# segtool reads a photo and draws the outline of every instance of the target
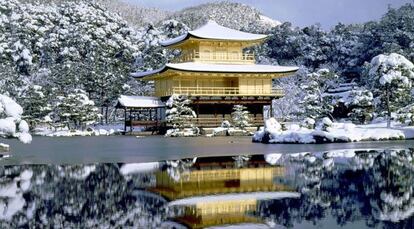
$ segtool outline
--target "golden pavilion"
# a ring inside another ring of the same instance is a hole
[[[268,35],[248,33],[224,27],[213,21],[209,21],[205,25],[197,29],[186,33],[173,39],[161,42],[162,47],[181,51],[181,55],[160,69],[144,72],[133,73],[132,76],[139,80],[153,81],[155,86],[155,96],[164,101],[174,94],[186,95],[192,101],[192,105],[197,114],[199,119],[208,118],[228,119],[234,105],[245,105],[253,116],[257,119],[257,123],[263,124],[263,105],[271,106],[271,101],[284,95],[282,90],[273,86],[274,79],[294,74],[298,69],[297,67],[278,66],[257,64],[251,47],[262,44]]]

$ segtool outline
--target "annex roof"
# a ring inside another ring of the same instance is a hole
[[[163,46],[168,46],[176,44],[187,39],[191,37],[202,39],[224,40],[243,41],[252,41],[259,40],[263,39],[267,37],[267,35],[249,33],[236,30],[225,27],[218,24],[215,21],[209,20],[206,24],[195,30],[189,31],[182,35],[172,39],[159,42]]]
[[[131,96],[121,95],[118,99],[118,101],[116,107],[138,108],[154,108],[165,107],[165,103],[162,102],[158,97],[142,96]]]
[[[132,73],[131,75],[136,78],[141,78],[152,75],[156,74],[161,73],[169,69],[176,70],[184,71],[201,72],[214,72],[237,73],[286,73],[295,72],[300,68],[296,67],[267,65],[253,64],[211,64],[191,62],[187,62],[183,63],[171,63],[167,64],[162,68],[155,70],[151,71],[143,72]]]

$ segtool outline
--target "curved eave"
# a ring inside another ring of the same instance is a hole
[[[187,35],[182,35],[182,38],[178,37],[176,37],[181,39],[178,39],[174,38],[174,39],[163,41],[160,42],[161,46],[167,48],[175,48],[179,46],[192,38],[196,40],[201,40],[205,41],[206,40],[211,41],[222,42],[226,41],[227,42],[238,42],[251,43],[251,47],[252,46],[256,44],[261,43],[268,38],[268,35],[263,35],[263,37],[258,39],[248,39],[250,40],[242,39],[226,39],[212,38],[195,36],[189,33],[185,34]],[[171,41],[175,39],[177,39],[173,42]]]
[[[298,69],[294,70],[284,71],[263,71],[257,72],[251,71],[227,71],[213,70],[209,70],[185,69],[176,68],[172,67],[168,67],[169,69],[186,72],[194,72],[213,73],[221,73],[240,74],[289,74],[287,75],[297,73]]]
[[[160,41],[160,45],[163,47],[173,47],[178,45],[184,42],[190,38],[189,34],[188,32],[184,34],[175,38],[169,39],[170,40]]]
[[[174,70],[180,72],[187,72],[210,73],[214,73],[221,74],[219,73],[232,74],[273,74],[277,75],[274,77],[281,77],[291,75],[297,72],[299,68],[297,67],[289,67],[292,69],[284,70],[270,70],[266,71],[240,70],[237,71],[233,70],[218,70],[210,69],[212,70],[204,69],[188,69],[172,66],[171,66],[167,64],[167,65],[162,68],[156,70],[144,72],[134,73],[131,74],[131,76],[137,79],[148,80],[152,80],[157,76],[169,70]]]
[[[166,71],[167,69],[168,71],[167,66],[166,66],[162,67],[162,68],[150,71],[142,72],[138,72],[132,73],[129,75],[136,79],[143,79],[147,77],[159,74]]]

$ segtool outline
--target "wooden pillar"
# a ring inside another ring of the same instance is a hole
[[[152,108],[150,108],[149,111],[149,121],[152,121],[153,120],[152,115]]]
[[[129,114],[130,128],[130,132],[132,132],[132,111],[133,110],[129,109]]]
[[[269,114],[269,118],[273,117],[273,100],[270,101]]]
[[[198,118],[199,116],[199,103],[197,103],[196,106],[196,114]]]
[[[127,129],[126,125],[127,121],[127,113],[126,115],[127,111],[126,113],[126,107],[124,107],[124,132],[126,132],[126,127]]]

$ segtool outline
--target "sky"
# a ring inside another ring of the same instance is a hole
[[[396,8],[407,3],[414,3],[414,0],[238,0],[230,2],[238,2],[253,6],[261,11],[265,15],[282,22],[288,21],[297,26],[301,27],[317,23],[321,24],[323,28],[328,29],[340,22],[347,24],[365,22],[379,19],[387,10],[388,6]],[[148,7],[155,7],[170,11],[174,11],[208,2],[213,2],[210,0],[124,0],[124,1]]]

